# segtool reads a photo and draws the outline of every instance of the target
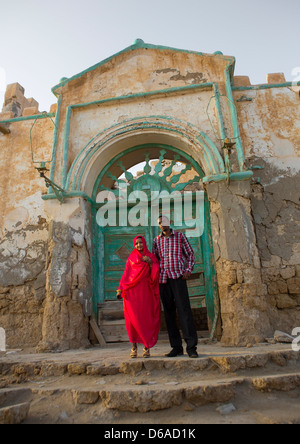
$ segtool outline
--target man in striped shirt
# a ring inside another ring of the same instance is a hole
[[[177,325],[176,316],[177,311],[183,335],[187,345],[187,353],[192,358],[198,357],[197,350],[197,346],[198,340],[191,309],[186,280],[193,270],[195,262],[194,252],[185,234],[171,229],[169,219],[165,216],[159,216],[158,223],[162,233],[153,240],[153,251],[160,263],[160,275],[159,280],[160,294],[164,309],[165,317],[172,351],[165,356],[172,357],[183,355],[182,339]]]

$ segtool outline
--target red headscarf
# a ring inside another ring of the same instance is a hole
[[[142,258],[143,256],[147,256],[151,259],[153,264],[158,265],[158,261],[155,255],[150,252],[147,247],[146,240],[141,236],[136,236],[133,241],[134,245],[134,249],[128,258],[124,272],[120,282],[119,288],[123,292],[135,286],[140,280],[144,278],[149,274],[149,284],[154,286],[157,284],[158,274],[157,272],[153,277],[153,273],[149,273],[149,267],[148,263],[143,261]],[[143,243],[143,251],[139,252],[135,246],[137,238],[141,238]]]

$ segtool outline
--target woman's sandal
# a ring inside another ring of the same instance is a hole
[[[133,346],[131,350],[130,358],[137,358],[137,346]]]
[[[147,349],[145,346],[143,349],[143,358],[149,358],[150,356],[150,349]]]

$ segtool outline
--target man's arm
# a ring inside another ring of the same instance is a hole
[[[184,275],[186,277],[191,274],[194,268],[195,262],[195,257],[194,252],[185,234],[183,232],[182,235],[182,246],[183,252],[184,254],[187,259],[187,266]]]
[[[155,255],[158,260],[159,261],[160,261],[160,257],[159,255],[157,242],[156,238],[154,238],[153,243],[152,253]]]

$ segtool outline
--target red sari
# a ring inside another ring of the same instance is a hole
[[[159,263],[156,257],[148,250],[145,239],[141,236],[137,236],[134,240],[134,247],[137,238],[141,238],[143,243],[143,252],[140,252],[135,248],[128,258],[124,272],[120,282],[119,288],[122,292],[124,307],[124,312],[126,327],[130,342],[143,344],[148,349],[153,347],[157,342],[160,329],[160,313],[159,274]],[[147,263],[142,260],[142,256],[148,256],[152,261],[152,269]]]

